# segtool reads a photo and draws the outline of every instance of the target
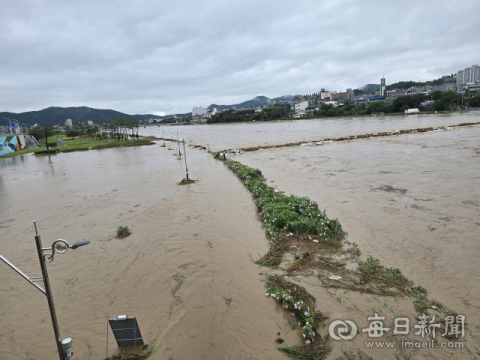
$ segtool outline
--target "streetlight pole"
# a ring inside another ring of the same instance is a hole
[[[41,269],[42,271],[42,278],[30,278],[21,271],[0,254],[0,260],[4,261],[9,266],[26,280],[34,286],[47,297],[48,304],[54,330],[55,340],[57,347],[59,358],[61,360],[71,359],[73,354],[71,351],[71,338],[64,339],[62,344],[61,338],[53,300],[53,296],[50,285],[46,263],[53,262],[55,253],[62,254],[66,252],[69,248],[74,249],[89,244],[89,241],[81,241],[76,243],[71,246],[63,239],[58,239],[54,241],[51,247],[43,248],[41,238],[37,230],[36,223],[34,220],[35,234],[35,241]],[[35,283],[36,281],[44,281],[45,290]],[[51,253],[44,254],[43,251],[51,251]]]
[[[55,339],[60,360],[64,360],[60,334],[58,323],[55,310],[53,298],[50,285],[46,263],[47,259],[43,255],[41,238],[37,231],[36,222],[34,222],[36,235],[35,236],[35,241],[39,258],[45,289],[45,294],[47,298],[50,313],[53,327],[54,329]]]

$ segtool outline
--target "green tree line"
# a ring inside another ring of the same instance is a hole
[[[223,111],[214,115],[206,121],[208,123],[223,123],[230,122],[259,121],[265,121],[274,120],[282,118],[285,118],[289,116],[289,111],[284,108],[274,106],[270,106],[266,108],[262,108],[262,111],[256,113],[254,109],[243,110],[237,111],[232,109],[230,110]]]

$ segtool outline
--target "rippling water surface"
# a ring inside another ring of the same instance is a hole
[[[328,138],[405,129],[453,125],[465,122],[478,122],[480,115],[473,113],[461,115],[457,114],[451,115],[425,115],[385,117],[339,118],[318,119],[314,120],[278,121],[255,123],[254,122],[205,125],[185,125],[177,126],[165,125],[140,128],[139,134],[164,137],[177,139],[177,132],[180,139],[184,138],[196,144],[205,145],[209,144],[211,149],[215,151],[232,148],[242,148],[263,145],[278,145],[293,142],[318,140]]]
[[[190,177],[199,180],[194,184],[179,187],[176,183],[184,177],[184,162],[177,160],[172,151],[157,145],[152,146],[61,154],[49,157],[29,155],[0,160],[0,253],[30,276],[40,276],[31,221],[36,220],[45,247],[59,237],[68,241],[91,240],[90,245],[59,255],[48,265],[62,337],[73,337],[75,357],[79,359],[99,359],[105,356],[106,319],[123,314],[137,317],[144,339],[158,344],[153,359],[278,359],[286,357],[276,349],[277,332],[289,344],[297,344],[297,333],[289,328],[290,315],[265,295],[260,273],[267,271],[252,263],[267,251],[268,242],[261,224],[255,220],[255,207],[248,192],[234,174],[204,151],[187,148]],[[312,198],[324,206],[330,216],[338,217],[351,240],[358,244],[364,255],[372,254],[388,266],[400,267],[407,277],[426,287],[437,300],[465,315],[473,330],[479,324],[480,288],[478,233],[480,228],[479,165],[479,127],[459,130],[336,143],[315,147],[297,147],[267,150],[236,156],[241,162],[261,169],[266,177],[284,191]],[[271,123],[153,128],[152,134],[171,136],[177,131],[194,144],[210,145],[212,149],[218,149],[311,140],[327,137],[479,121],[480,115],[466,115],[324,120]],[[53,359],[56,351],[46,298],[4,264],[0,262],[0,312],[2,320],[0,347],[4,359]],[[352,313],[333,299],[312,278],[296,279],[311,287],[320,307],[333,318],[339,316],[367,317],[367,311]],[[452,354],[431,350],[411,358],[449,358]],[[128,224],[133,234],[125,239],[115,239],[116,227]],[[115,351],[116,345],[110,332],[108,349]],[[413,308],[400,300],[398,311]],[[388,359],[392,353],[375,352]],[[342,348],[337,344],[331,357]]]

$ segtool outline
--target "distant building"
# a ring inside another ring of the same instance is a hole
[[[296,115],[295,113],[293,117],[296,118],[304,117],[306,115],[304,111],[300,111],[296,113]]]
[[[206,112],[204,108],[200,106],[198,107],[193,107],[192,114],[192,116],[203,116]]]
[[[469,83],[473,83],[478,82],[480,81],[480,66],[476,65],[472,65],[472,66],[463,70],[459,70],[457,73],[456,84],[457,88],[458,88],[462,85]]]
[[[295,112],[305,111],[309,104],[308,105],[308,101],[302,101],[300,102],[295,104]]]
[[[337,101],[328,101],[324,103],[326,104],[324,105],[333,105],[331,106],[335,107],[339,106],[339,102]]]
[[[431,90],[436,91],[443,91],[456,90],[456,83],[450,82],[449,84],[448,82],[440,85],[434,86],[433,86]]]
[[[384,97],[385,96],[386,86],[386,82],[384,77],[381,78],[380,89],[380,96]]]
[[[274,106],[283,108],[287,110],[290,110],[291,108],[291,104],[288,102],[285,101],[282,101],[275,103]]]
[[[87,122],[88,126],[93,126],[94,124],[92,120],[88,120]]]
[[[385,98],[382,96],[374,96],[369,98],[368,97],[368,102],[381,102],[385,101]]]
[[[73,127],[72,121],[71,119],[67,119],[65,122],[65,126],[72,127]]]
[[[337,94],[336,91],[325,91],[321,92],[321,99],[323,100],[329,98],[328,100],[333,98],[334,95]]]
[[[331,94],[331,100],[336,101],[343,101],[348,99],[349,100],[353,103],[354,101],[354,91],[353,93],[352,89],[347,89],[346,92],[336,93]]]
[[[385,92],[385,94],[386,102],[391,103],[392,103],[398,98],[406,95],[406,91],[403,89],[396,89],[394,90],[389,90]]]

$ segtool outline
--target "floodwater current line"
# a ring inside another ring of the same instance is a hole
[[[407,134],[421,133],[441,131],[455,130],[456,128],[467,127],[478,125],[480,125],[480,121],[471,123],[463,123],[452,125],[436,127],[420,128],[375,133],[359,134],[361,135],[352,135],[336,138],[327,138],[323,139],[281,144],[277,145],[257,146],[239,149],[245,152],[250,151],[256,151],[266,149],[299,146],[303,144],[315,146],[316,145],[323,145],[324,143],[355,140],[377,137],[386,137]],[[217,152],[229,152],[225,149]]]

